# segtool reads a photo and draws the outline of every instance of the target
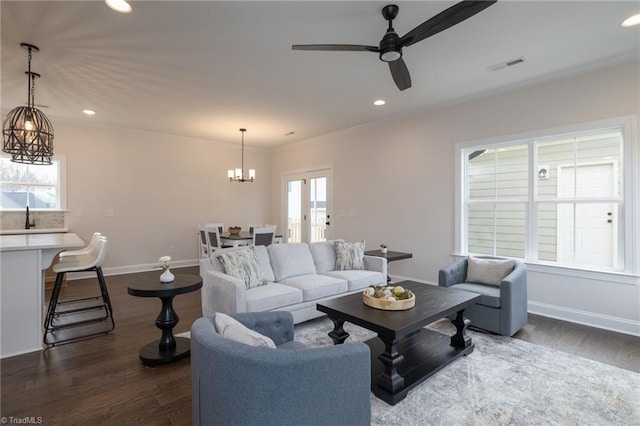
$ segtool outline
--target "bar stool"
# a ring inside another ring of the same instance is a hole
[[[58,255],[60,261],[73,260],[73,256],[85,255],[90,253],[92,247],[96,245],[98,240],[101,235],[101,232],[95,232],[92,237],[90,243],[85,247],[81,249],[77,250],[67,250],[62,252]]]
[[[101,267],[103,261],[106,256],[107,238],[103,236],[97,236],[85,249],[77,250],[79,254],[63,256],[62,261],[53,267],[53,271],[57,274],[46,316],[44,326],[45,331],[43,340],[45,345],[52,346],[84,338],[108,333],[115,328],[112,307]],[[91,271],[96,272],[101,294],[99,296],[87,297],[70,300],[59,301],[60,292],[65,274],[73,272],[84,272]],[[86,327],[82,333],[62,333],[62,331],[81,326]],[[91,315],[91,311],[100,311],[100,315]],[[93,324],[104,323],[99,328]],[[92,304],[91,301],[100,301]]]

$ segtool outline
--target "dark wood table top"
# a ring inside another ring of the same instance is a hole
[[[394,284],[411,290],[415,294],[416,302],[413,308],[403,311],[386,311],[373,308],[364,304],[362,293],[357,293],[333,299],[317,304],[317,310],[327,313],[331,317],[341,319],[364,327],[377,333],[395,338],[399,338],[419,329],[435,321],[448,316],[473,304],[481,296],[475,293],[409,281],[403,281]]]
[[[401,252],[393,251],[388,250],[387,253],[383,254],[380,249],[376,249],[378,250],[373,250],[365,251],[364,254],[367,255],[386,258],[388,263],[389,262],[406,259],[413,258],[412,253]]]
[[[128,285],[128,294],[139,297],[169,297],[198,290],[202,287],[202,279],[199,275],[175,274],[174,282],[166,283],[160,283],[159,277],[150,277],[138,279],[134,282]]]

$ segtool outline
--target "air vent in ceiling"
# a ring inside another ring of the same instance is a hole
[[[525,61],[524,57],[519,57],[488,67],[487,70],[490,71],[496,71],[509,67],[522,63]]]

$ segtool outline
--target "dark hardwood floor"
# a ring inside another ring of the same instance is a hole
[[[127,294],[127,284],[141,276],[158,276],[159,270],[145,273],[106,277],[114,309],[116,329],[110,334],[51,348],[47,350],[3,359],[1,363],[1,390],[0,413],[9,425],[12,419],[31,417],[45,425],[79,425],[96,424],[119,425],[187,425],[191,424],[190,362],[188,358],[174,363],[153,368],[144,367],[138,357],[139,348],[161,336],[154,323],[161,306],[160,299],[134,297]],[[526,341],[640,373],[640,338],[537,316],[530,315],[528,324],[515,337]],[[174,333],[188,331],[193,321],[201,316],[200,296],[199,292],[177,296],[174,300],[174,308],[180,319]],[[61,298],[84,294],[98,288],[95,279],[69,281]],[[198,274],[198,267],[173,269],[173,272]]]

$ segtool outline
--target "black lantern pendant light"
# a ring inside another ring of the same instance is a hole
[[[35,107],[35,78],[40,77],[39,73],[31,72],[32,51],[39,51],[38,47],[27,43],[21,43],[21,47],[28,49],[28,69],[25,73],[28,77],[28,95],[27,106],[20,106],[13,109],[6,116],[3,123],[3,135],[4,139],[3,152],[11,154],[11,162],[41,165],[52,165],[54,135],[52,124],[42,111]]]

